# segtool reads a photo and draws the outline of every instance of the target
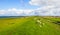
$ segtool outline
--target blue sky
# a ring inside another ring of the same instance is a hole
[[[29,1],[31,0],[0,0],[0,9],[5,9],[12,8],[23,9],[36,9],[37,7],[38,6],[34,6],[33,4],[33,6],[29,4]]]
[[[46,16],[60,16],[60,0],[0,0],[0,16],[29,16],[33,15]]]

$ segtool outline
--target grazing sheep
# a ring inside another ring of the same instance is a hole
[[[42,25],[38,25],[41,27],[42,27]]]
[[[42,24],[40,20],[37,20],[37,24],[41,27],[42,27]]]
[[[37,18],[34,18],[35,21]]]
[[[45,25],[45,23],[42,24]]]
[[[37,22],[35,23],[39,25],[39,27],[43,27],[41,26],[46,25],[40,21],[40,19],[35,18],[33,19]]]
[[[41,23],[39,22],[41,21],[37,20],[38,23]]]

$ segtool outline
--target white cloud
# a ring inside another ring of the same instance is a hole
[[[6,14],[4,12],[0,12],[0,15]]]
[[[19,10],[16,12],[18,15],[23,13],[23,10]]]
[[[6,15],[9,16],[7,15],[13,16],[11,15],[15,16],[18,15],[16,16],[21,15],[27,15],[25,16],[30,15],[40,15],[44,16],[48,15],[52,16],[50,15],[59,16],[60,16],[60,8],[57,8],[53,6],[45,6],[43,7],[38,8],[35,10],[25,10],[17,9],[15,8],[14,10],[10,9],[12,10],[7,9],[9,10],[0,10],[0,15]]]
[[[39,12],[40,15],[45,15],[56,16],[60,16],[60,0],[32,0],[29,2],[31,5],[42,6],[34,11]]]
[[[17,9],[15,8],[10,8],[12,9],[8,9],[8,11],[17,11]]]
[[[0,10],[0,15],[1,15],[5,14],[5,10]]]
[[[13,8],[10,9],[4,10],[0,10],[0,15],[7,15],[8,17],[8,15],[12,16],[13,14],[13,16],[18,15],[16,16],[20,15],[24,15],[22,16],[27,15],[33,14],[32,13],[33,10],[26,10],[28,9],[24,10]]]
[[[60,16],[60,8],[57,8],[53,6],[43,6],[45,7],[41,7],[35,10],[35,12],[38,12],[38,15],[49,16]]]
[[[60,5],[60,0],[31,0],[29,3],[33,5]]]
[[[34,10],[24,10],[24,13],[27,15],[32,14],[30,13]]]

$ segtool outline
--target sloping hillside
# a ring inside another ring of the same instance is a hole
[[[52,19],[48,18],[38,17],[24,17],[22,18],[6,18],[0,19],[0,35],[60,35],[60,25],[53,23],[52,20],[55,21],[51,18]],[[54,20],[57,21],[57,19]],[[58,19],[60,19],[59,17]]]

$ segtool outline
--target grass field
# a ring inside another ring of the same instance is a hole
[[[60,18],[58,17],[45,17],[33,16],[29,16],[31,17],[27,17],[15,18],[0,18],[0,35],[60,35]]]

